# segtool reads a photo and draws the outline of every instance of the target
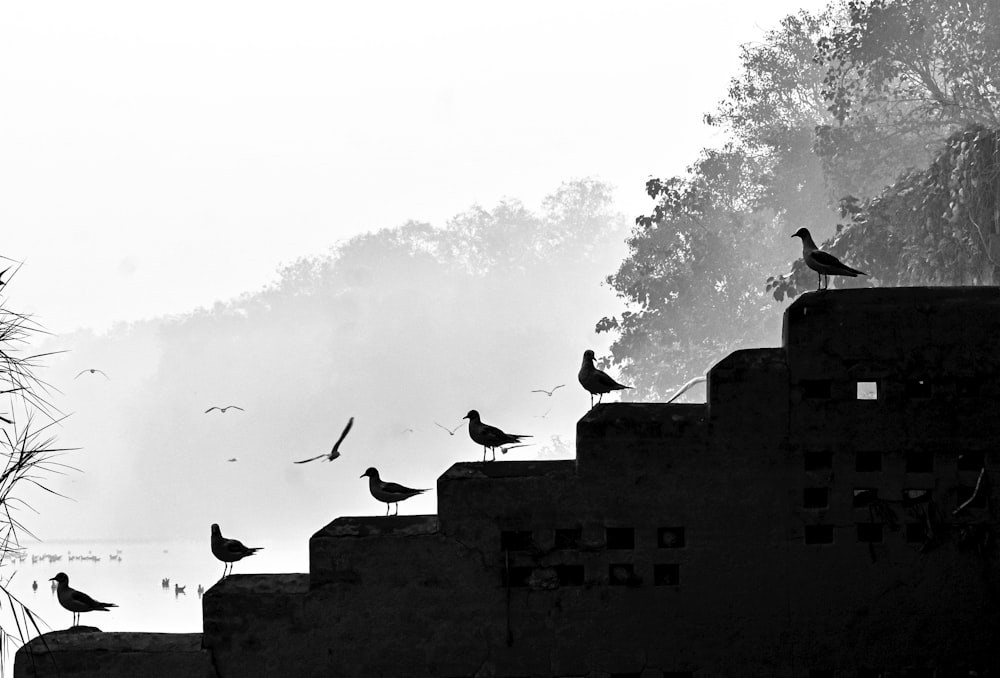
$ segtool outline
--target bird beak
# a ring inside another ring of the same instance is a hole
[[[360,477],[359,475],[359,478],[364,478],[365,476],[363,473]]]

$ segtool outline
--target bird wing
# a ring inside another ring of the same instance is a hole
[[[85,369],[78,373],[74,378],[75,379],[89,371]]]
[[[553,393],[559,388],[566,386],[564,385],[566,384],[561,384],[554,387],[553,386],[552,393]]]
[[[93,371],[102,374],[103,377],[104,375],[106,379],[110,380],[110,378],[106,373],[101,370],[98,369]]]
[[[815,250],[808,255],[816,265],[823,269],[833,270],[843,275],[847,275],[853,277],[859,274],[866,275],[862,272],[852,268],[844,264],[836,257],[820,250]]]
[[[225,408],[226,409],[236,409],[241,411],[245,411],[243,408],[235,405],[230,405]]]
[[[436,422],[434,424],[453,435],[453,431],[442,425]]]
[[[324,453],[308,459],[293,462],[293,463],[300,464],[309,462],[320,459],[327,458],[329,457],[329,454]]]
[[[70,596],[72,601],[79,604],[94,608],[103,607],[116,607],[117,605],[110,603],[104,603],[95,600],[87,594],[77,590],[71,590]]]
[[[418,494],[427,491],[427,489],[417,489],[409,488],[393,482],[382,482],[382,491],[394,494]]]
[[[330,453],[332,458],[333,453],[337,452],[340,445],[346,436],[353,426],[354,418],[351,416],[348,422],[337,441],[335,443]]]
[[[535,389],[530,391],[533,393],[538,392],[545,393],[551,396],[551,392],[544,389]]]
[[[204,413],[207,413],[213,410],[222,409],[217,406],[214,406],[207,409],[206,409]]]

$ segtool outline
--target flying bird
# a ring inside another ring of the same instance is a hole
[[[353,426],[354,418],[351,417],[340,436],[335,443],[329,453],[321,454],[311,458],[294,462],[298,464],[310,462],[314,460],[326,458],[328,461],[332,461],[340,456],[339,447],[346,436]]]
[[[49,580],[57,583],[57,599],[61,606],[73,613],[73,626],[79,625],[79,614],[84,612],[97,611],[108,611],[108,608],[117,607],[116,604],[96,601],[85,593],[70,588],[68,584],[68,576],[61,572]]]
[[[217,410],[224,414],[226,413],[228,409],[237,409],[235,410],[245,411],[243,408],[235,405],[228,405],[223,407],[213,406],[205,410],[204,413],[208,413],[214,410]]]
[[[246,557],[253,555],[264,547],[248,547],[238,540],[223,537],[218,524],[211,524],[211,549],[214,556],[224,563],[224,570],[223,579],[232,572],[232,564]]]
[[[492,453],[492,460],[495,460],[495,449],[500,448],[505,454],[504,446],[522,443],[522,438],[533,437],[525,434],[509,434],[496,427],[483,423],[477,410],[470,410],[464,419],[469,419],[469,434],[472,440],[478,444],[483,445],[483,459],[485,463],[486,449],[490,449]]]
[[[107,379],[110,380],[107,374],[101,370],[96,368],[89,368],[85,369],[78,373],[74,379],[78,378],[84,374],[87,373],[93,374],[98,373],[102,375]]]
[[[582,365],[578,375],[579,382],[591,395],[591,405],[593,409],[593,395],[599,395],[598,404],[600,404],[602,395],[612,391],[632,388],[633,387],[620,384],[604,372],[594,366],[595,355],[593,350],[586,350],[583,355]]]
[[[555,386],[550,390],[541,389],[537,389],[530,391],[533,393],[544,393],[548,396],[551,397],[556,390],[565,386],[565,384],[561,384],[556,386]]]
[[[413,489],[395,483],[382,481],[376,468],[370,466],[360,478],[369,477],[369,490],[374,498],[387,504],[387,517],[389,513],[391,503],[396,505],[396,511],[394,515],[398,515],[398,502],[423,493],[429,489]]]
[[[818,278],[817,292],[821,289],[829,289],[829,275],[840,275],[850,277],[869,274],[850,267],[842,263],[834,256],[818,249],[808,229],[803,227],[797,230],[791,237],[800,237],[802,241],[803,259],[808,267],[817,272]],[[826,276],[826,287],[822,286],[823,276]]]
[[[227,459],[227,462],[236,462],[239,460],[235,457],[234,457]]]
[[[435,421],[435,425],[436,425],[446,431],[448,434],[453,436],[458,429],[462,427],[462,424],[460,424],[453,429],[450,429],[436,422]]]

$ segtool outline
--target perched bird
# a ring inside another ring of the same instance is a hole
[[[598,405],[603,394],[616,390],[629,389],[633,387],[623,385],[617,382],[603,371],[594,366],[595,355],[593,350],[586,350],[583,355],[582,365],[578,375],[579,382],[591,395],[591,407],[595,406],[592,399],[595,394],[599,396]]]
[[[79,625],[79,614],[84,612],[97,611],[108,611],[109,608],[118,606],[113,603],[106,603],[97,601],[81,591],[74,590],[68,586],[68,576],[61,572],[49,580],[56,582],[57,587],[56,592],[58,601],[61,606],[73,613],[73,626]]]
[[[555,386],[550,390],[541,389],[537,389],[530,391],[533,393],[545,393],[550,398],[557,389],[565,386],[565,384],[561,384],[556,386]]]
[[[840,275],[850,277],[855,277],[868,274],[848,266],[839,261],[835,256],[819,250],[807,229],[803,227],[797,230],[791,237],[800,237],[802,241],[803,258],[807,266],[818,273],[818,283],[817,292],[821,289],[828,289],[830,275]],[[822,286],[823,276],[826,276],[826,287]]]
[[[462,425],[460,424],[453,429],[450,429],[436,422],[435,421],[435,425],[436,425],[446,431],[450,435],[455,435],[455,433]]]
[[[666,402],[667,403],[673,402],[675,400],[692,387],[708,380],[704,375],[690,380],[678,389]]]
[[[522,443],[522,438],[533,437],[525,434],[509,434],[496,427],[483,423],[477,410],[470,410],[464,419],[469,419],[469,434],[472,440],[478,444],[483,445],[483,459],[485,463],[486,449],[490,449],[493,455],[491,460],[495,460],[495,449],[500,448],[505,453],[504,446]]]
[[[354,418],[351,417],[329,453],[321,454],[311,458],[294,462],[293,463],[301,464],[324,458],[329,461],[333,461],[340,456],[339,447],[346,436],[353,426]]]
[[[232,572],[232,563],[245,557],[253,555],[264,547],[248,547],[237,540],[223,537],[218,524],[211,524],[211,549],[216,558],[225,563],[223,578]]]
[[[89,368],[83,370],[77,374],[74,378],[75,379],[79,378],[82,374],[88,373],[92,374],[99,373],[107,378],[105,379],[111,380],[106,373],[99,369],[93,368]]]
[[[382,481],[376,468],[370,466],[360,478],[369,477],[369,490],[374,498],[387,504],[387,517],[389,514],[390,504],[396,504],[396,511],[394,515],[398,515],[398,502],[428,491],[428,489],[413,489],[395,483]]]
[[[238,406],[234,405],[228,405],[223,407],[213,406],[207,409],[204,413],[208,413],[214,410],[217,410],[224,414],[226,413],[228,409],[234,409],[242,411],[246,411],[244,409]]]

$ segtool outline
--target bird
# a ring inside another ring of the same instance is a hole
[[[841,275],[849,277],[855,277],[868,274],[848,266],[839,261],[835,256],[819,250],[807,228],[801,227],[791,237],[800,237],[802,241],[803,254],[802,255],[806,265],[811,269],[817,272],[818,278],[817,292],[821,289],[828,289],[830,275]],[[826,276],[826,286],[822,287],[823,276]]]
[[[595,355],[593,350],[586,350],[583,355],[582,365],[578,375],[579,382],[591,395],[591,409],[594,405],[593,398],[595,394],[599,396],[598,403],[599,405],[603,394],[616,390],[629,389],[633,387],[620,384],[604,372],[594,366]]]
[[[96,368],[90,368],[82,370],[73,378],[76,379],[86,373],[94,374],[98,373],[102,375],[107,379],[110,380],[107,374],[101,370]]]
[[[117,607],[116,604],[96,601],[85,593],[70,588],[68,584],[68,576],[61,572],[49,580],[56,582],[57,587],[56,591],[58,601],[61,606],[73,613],[73,626],[79,625],[79,614],[84,612],[97,611],[108,611],[108,608]]]
[[[495,460],[495,449],[499,447],[504,453],[503,446],[523,443],[522,438],[533,437],[526,434],[509,434],[496,427],[483,423],[477,410],[470,410],[464,419],[469,419],[469,434],[472,440],[478,444],[483,445],[483,459],[484,463],[487,447],[491,450],[493,456],[491,460]]]
[[[547,418],[548,414],[550,413],[552,408],[548,408],[543,414],[539,415],[533,415],[534,418]]]
[[[238,458],[234,457],[227,459],[227,462],[237,462],[238,460]]]
[[[704,376],[699,376],[690,380],[678,389],[665,403],[671,403],[696,384],[704,382],[708,379]]]
[[[537,389],[530,391],[533,393],[544,393],[548,396],[551,397],[556,390],[565,386],[565,384],[561,384],[556,386],[555,386],[550,390],[541,389]]]
[[[426,492],[429,489],[413,489],[395,483],[382,481],[376,468],[370,466],[360,478],[369,477],[369,490],[374,498],[387,504],[387,516],[389,516],[390,504],[396,504],[396,511],[394,515],[398,515],[398,502]]]
[[[339,447],[346,436],[353,426],[354,418],[350,417],[348,422],[329,453],[324,453],[308,459],[293,462],[293,463],[300,464],[305,463],[324,458],[329,461],[333,461],[340,456]]]
[[[225,415],[228,409],[234,409],[242,411],[246,411],[243,408],[235,405],[228,405],[223,407],[213,406],[205,410],[204,413],[208,413],[214,410],[218,410]]]
[[[216,558],[224,563],[224,573],[222,579],[232,572],[232,563],[254,554],[264,547],[248,547],[238,540],[223,537],[218,524],[211,524],[211,549]]]
[[[435,421],[435,425],[436,425],[446,431],[449,435],[454,436],[456,431],[461,428],[462,424],[460,424],[453,429],[450,429],[436,422]]]

